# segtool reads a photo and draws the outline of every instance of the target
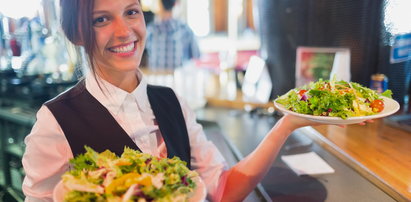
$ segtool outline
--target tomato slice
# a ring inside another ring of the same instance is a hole
[[[301,96],[302,96],[308,91],[306,90],[302,89],[304,90],[301,90],[297,93]]]
[[[374,112],[381,112],[384,108],[384,102],[381,100],[376,99],[376,100],[373,101],[370,105],[370,106]]]

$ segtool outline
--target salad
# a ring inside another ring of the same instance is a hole
[[[391,90],[387,90],[380,94],[355,82],[351,82],[330,80],[321,80],[311,83],[300,88],[293,89],[277,99],[276,102],[284,106],[285,108],[298,113],[319,116],[339,117],[343,119],[346,119],[350,117],[374,115],[382,111],[384,108],[383,96],[391,98],[392,93]]]
[[[73,169],[62,175],[62,181],[64,186],[68,191],[64,197],[64,201],[100,202],[101,201],[115,202],[119,201],[124,202],[134,201],[138,202],[153,201],[187,201],[190,195],[196,187],[193,178],[199,175],[195,172],[190,170],[186,167],[186,163],[177,157],[171,159],[165,158],[158,158],[129,148],[125,148],[123,154],[119,157],[109,150],[99,153],[86,146],[86,153],[79,155],[69,161]]]

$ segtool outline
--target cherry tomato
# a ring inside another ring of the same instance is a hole
[[[381,112],[384,108],[384,102],[381,100],[376,99],[376,100],[373,101],[370,105],[370,106],[374,112]]]
[[[302,96],[306,93],[304,92],[307,92],[307,90],[300,90],[298,94],[301,96]]]

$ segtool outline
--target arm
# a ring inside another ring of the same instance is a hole
[[[26,196],[26,202],[48,201],[52,201],[52,193],[55,186],[59,181],[62,174],[68,170],[68,159],[72,157],[71,150],[65,137],[60,127],[52,114],[44,105],[37,113],[37,120],[30,133],[25,139],[26,149],[22,159],[22,161],[26,176],[25,176],[22,187],[23,191]]]
[[[227,174],[227,178],[221,202],[222,201],[241,201],[250,193],[266,174],[273,163],[281,148],[284,143],[293,130],[297,129],[297,128],[309,125],[314,125],[315,123],[290,115],[286,115],[280,119],[274,127],[269,131],[267,135],[255,150],[250,154],[230,169]]]
[[[192,30],[187,26],[187,30],[188,48],[189,49],[188,52],[189,59],[195,59],[200,58],[201,54],[197,39]]]

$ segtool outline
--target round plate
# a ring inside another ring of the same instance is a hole
[[[194,178],[193,178],[196,183],[197,186],[193,193],[193,195],[189,197],[189,202],[200,202],[205,200],[207,192],[206,191],[206,187],[204,183],[200,177],[198,176]],[[64,186],[61,180],[56,186],[53,191],[53,201],[56,202],[62,202],[64,201],[64,197],[68,189],[64,187]]]
[[[384,97],[383,96],[384,106],[385,106],[383,111],[377,114],[368,116],[351,117],[346,119],[345,120],[339,117],[316,116],[313,115],[301,114],[287,109],[282,105],[276,102],[276,100],[280,98],[278,98],[274,101],[274,105],[275,105],[277,109],[286,114],[290,114],[317,122],[327,124],[334,124],[339,125],[339,124],[343,125],[354,124],[363,122],[367,120],[380,118],[385,117],[391,115],[399,110],[400,106],[398,102],[390,98]]]

